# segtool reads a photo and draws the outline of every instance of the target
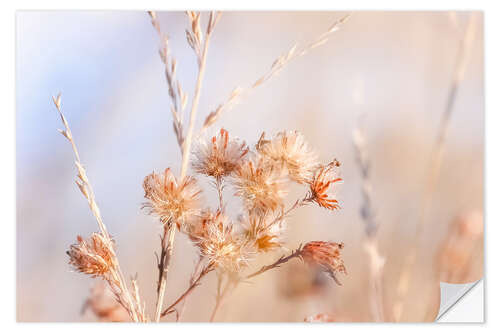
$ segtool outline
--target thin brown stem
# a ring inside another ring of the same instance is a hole
[[[164,226],[164,232],[161,238],[161,253],[158,262],[158,269],[159,273],[157,289],[157,299],[155,317],[155,321],[159,323],[161,312],[166,287],[168,270],[170,264],[170,260],[172,255],[173,245],[173,238],[171,242],[170,239],[174,236],[171,230],[175,230],[175,223],[173,227],[171,223]]]
[[[308,194],[306,194],[304,198],[296,200],[294,204],[286,210],[284,211],[275,218],[272,222],[268,224],[266,228],[269,229],[277,223],[281,221],[286,217],[291,214],[294,210],[307,205],[308,204],[313,201],[313,198],[309,192]]]
[[[197,52],[198,62],[198,74],[189,117],[189,123],[186,136],[182,143],[182,149],[181,180],[185,177],[187,172],[194,128],[199,102],[203,80],[205,72],[208,49],[211,35],[216,24],[220,16],[220,13],[210,12],[210,20],[207,28],[203,45],[203,50],[201,54]],[[188,42],[194,49],[198,49],[195,46],[201,43],[201,33],[199,29],[199,18],[201,14],[188,13],[188,15],[192,20],[196,20],[196,22],[192,22],[192,27],[196,27],[196,30],[191,33],[188,32]],[[166,311],[162,312],[161,310],[166,286],[166,273],[164,282],[160,284],[156,313],[157,322],[161,318]],[[176,231],[175,227],[170,226],[168,243],[167,248],[169,249],[168,258],[171,256],[173,249],[173,245]],[[167,260],[165,268],[167,272],[171,260]]]
[[[294,258],[300,258],[302,253],[302,245],[300,245],[297,249],[293,251],[290,255],[281,257],[276,261],[272,264],[264,266],[262,268],[255,272],[245,277],[244,279],[249,279],[259,275],[269,270],[280,267],[283,264]]]
[[[201,271],[200,272],[196,279],[191,283],[190,284],[184,293],[179,296],[176,301],[175,301],[169,306],[161,313],[161,317],[163,317],[170,313],[174,311],[173,309],[191,293],[196,287],[200,285],[200,282],[202,278],[214,269],[214,266],[211,264],[209,264]]]
[[[199,259],[197,263],[190,279],[190,285],[193,284],[197,276],[199,270],[201,266],[203,261],[203,257],[200,255]],[[182,303],[182,305],[181,310],[178,312],[177,321],[180,321],[183,314],[185,310],[187,301],[187,299],[186,297]]]

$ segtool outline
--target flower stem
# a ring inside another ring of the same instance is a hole
[[[155,321],[159,323],[161,312],[166,287],[168,270],[170,264],[173,248],[174,239],[175,235],[175,224],[169,224],[168,226],[164,226],[164,233],[162,238],[161,236],[161,253],[158,264],[159,273],[157,293],[157,300],[155,317]],[[168,241],[166,240],[168,235]]]
[[[170,305],[161,313],[161,317],[165,316],[170,313],[174,311],[172,310],[193,291],[200,283],[201,279],[211,271],[214,269],[213,265],[209,264],[200,272],[198,276],[189,286],[184,293],[179,296],[176,301],[175,301]]]
[[[223,196],[222,191],[223,193],[223,179],[221,178],[216,178],[215,183],[218,195],[219,203],[219,211],[221,211],[222,213],[223,207]]]
[[[245,277],[245,279],[249,279],[256,276],[261,274],[269,270],[276,268],[294,258],[298,258],[301,256],[302,252],[302,245],[301,245],[289,255],[285,257],[284,255],[272,264],[264,266],[259,270]]]
[[[197,110],[198,108],[202,85],[205,72],[208,48],[212,30],[213,32],[213,28],[208,29],[204,43],[203,50],[200,58],[198,75],[189,118],[189,124],[185,140],[183,141],[181,173],[181,180],[186,176],[189,160],[191,146]],[[166,273],[165,275],[164,282],[160,284],[156,313],[157,322],[167,311],[161,312],[164,295],[166,287]],[[172,252],[176,229],[175,226],[170,226],[168,243],[167,248],[170,250],[169,259]],[[167,260],[165,268],[167,272],[171,260]],[[211,24],[214,17],[212,12],[210,18]]]

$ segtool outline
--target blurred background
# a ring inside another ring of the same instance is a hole
[[[299,243],[315,240],[345,242],[344,258],[348,276],[340,276],[342,287],[305,269],[295,261],[239,287],[221,308],[217,321],[303,321],[305,317],[324,312],[341,321],[373,321],[367,296],[370,285],[363,223],[360,214],[362,182],[352,143],[352,130],[361,125],[366,141],[366,152],[372,165],[373,206],[380,226],[377,237],[381,255],[385,257],[383,284],[385,313],[392,313],[397,299],[397,287],[415,232],[429,174],[429,160],[452,80],[457,55],[471,12],[356,12],[326,44],[298,59],[222,117],[213,129],[223,128],[253,144],[264,130],[268,135],[284,129],[299,129],[319,153],[323,163],[338,158],[344,182],[337,191],[342,209],[333,213],[309,207],[299,211],[288,221],[287,248],[294,249]],[[87,236],[98,227],[74,181],[76,173],[71,148],[56,129],[62,128],[50,96],[62,92],[62,104],[109,230],[116,240],[119,259],[127,276],[138,274],[140,288],[152,314],[157,274],[153,252],[159,250],[160,223],[140,209],[143,199],[142,179],[148,174],[171,166],[177,174],[180,169],[180,155],[171,124],[170,107],[163,66],[158,55],[159,40],[146,12],[124,11],[22,11],[17,13],[16,101],[17,195],[17,321],[95,321],[94,313],[81,310],[96,280],[71,271],[65,251],[78,235]],[[411,281],[401,321],[433,320],[439,307],[439,281],[444,276],[452,283],[472,282],[482,277],[482,240],[484,123],[483,48],[482,13],[475,13],[477,21],[463,80],[459,85],[444,147],[443,159],[423,234],[426,244],[417,250],[424,254],[411,265]],[[325,31],[343,12],[224,12],[212,39],[197,125],[228,96],[236,85],[247,87],[296,42],[306,43]],[[179,62],[178,75],[185,91],[192,97],[196,74],[196,60],[184,37],[188,21],[182,12],[158,12],[162,28],[170,36],[172,52]],[[197,254],[184,234],[177,236],[166,301],[174,300],[187,285]],[[212,275],[191,296],[182,319],[188,321],[207,321],[214,303],[216,280]],[[272,262],[277,253],[262,258],[256,266]],[[422,290],[433,290],[422,298]]]

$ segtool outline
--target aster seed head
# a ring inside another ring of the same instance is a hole
[[[233,184],[236,190],[235,194],[243,199],[244,204],[248,210],[263,214],[270,211],[278,211],[283,209],[284,205],[284,199],[287,193],[287,186],[288,180],[282,170],[261,157],[257,155],[253,158],[246,161],[239,165],[233,176]]]
[[[202,139],[200,140],[194,150],[192,163],[193,169],[197,172],[219,180],[231,174],[248,153],[249,149],[245,142],[241,141],[237,138],[230,138],[227,130],[221,129],[217,136],[213,136],[210,140]]]
[[[260,214],[250,213],[246,216],[242,217],[240,223],[242,227],[244,236],[248,243],[255,248],[257,252],[268,252],[282,247],[283,239],[284,227],[283,221],[272,224],[275,220],[271,214]]]
[[[196,235],[192,234],[192,238],[203,257],[207,258],[208,262],[218,268],[230,272],[236,272],[246,266],[251,254],[243,239],[234,231],[233,225],[227,216],[218,211],[216,214],[212,215],[212,220],[207,220],[202,229],[204,231]]]
[[[263,156],[268,158],[287,170],[290,178],[294,181],[301,184],[306,183],[311,181],[314,172],[319,165],[316,153],[312,150],[302,134],[297,131],[283,131],[278,133],[270,140],[264,140],[264,132],[261,136],[256,146],[257,151]]]
[[[143,186],[145,193],[145,198],[149,200],[142,207],[149,209],[149,213],[158,216],[162,223],[166,224],[176,222],[179,227],[190,217],[198,211],[198,202],[201,191],[193,177],[187,176],[180,180],[175,177],[168,167],[163,173],[157,174],[153,173],[144,178]]]

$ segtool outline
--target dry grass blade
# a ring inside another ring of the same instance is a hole
[[[371,293],[370,304],[373,316],[376,322],[384,321],[384,305],[382,275],[385,263],[385,259],[380,253],[377,239],[378,223],[376,222],[375,215],[372,203],[372,187],[370,181],[370,161],[368,157],[365,144],[366,142],[363,132],[358,128],[353,131],[353,143],[356,156],[356,161],[360,170],[362,181],[362,206],[360,212],[365,228],[365,237],[363,245],[369,259],[370,265],[370,276],[369,280]]]
[[[198,59],[198,74],[190,110],[188,129],[184,138],[182,120],[182,114],[187,102],[185,95],[180,94],[179,98],[181,101],[181,112],[177,107],[177,98],[174,93],[181,91],[179,82],[173,80],[175,73],[175,61],[169,68],[168,47],[168,43],[164,42],[164,50],[162,59],[165,64],[166,68],[167,81],[169,84],[173,105],[172,112],[174,115],[174,129],[176,133],[179,145],[182,151],[181,180],[186,176],[188,166],[194,128],[205,70],[210,37],[220,17],[220,13],[211,12],[209,22],[206,31],[206,36],[204,36],[201,27],[201,12],[186,11],[186,14],[189,20],[190,26],[190,30],[186,30],[186,36],[188,44],[190,45]],[[166,250],[166,255],[162,269],[164,271],[160,276],[155,320],[159,321],[162,315],[163,300],[166,287],[166,279],[174,244],[176,230],[173,223],[166,228],[169,236],[167,244],[162,244],[162,248]],[[152,23],[161,36],[161,31],[155,13],[150,12]],[[173,82],[175,82],[177,90],[174,87]],[[164,37],[163,41],[168,41]]]
[[[65,128],[64,130],[59,130],[62,135],[70,142],[74,153],[76,166],[78,171],[76,183],[82,193],[87,200],[91,211],[96,219],[100,230],[105,242],[110,245],[107,247],[111,253],[112,271],[114,284],[113,286],[110,281],[110,286],[115,292],[119,301],[127,310],[134,321],[139,321],[134,302],[127,287],[116,256],[113,245],[114,243],[108,232],[106,227],[102,219],[100,211],[95,199],[95,196],[91,185],[86,174],[86,171],[81,162],[78,150],[68,123],[62,111],[61,104],[61,94],[58,94],[57,97],[53,97],[54,104],[60,116],[62,122]]]
[[[202,52],[193,48],[199,59],[198,66],[198,75],[192,102],[191,110],[189,118],[189,126],[187,130],[186,139],[183,148],[183,157],[181,171],[181,179],[185,176],[187,171],[189,160],[190,151],[199,101],[204,76],[205,72],[206,62],[210,38],[214,28],[220,17],[220,13],[211,12],[210,15],[209,25],[203,46]],[[192,29],[190,36],[196,39],[195,43],[200,45],[203,38],[200,27],[200,14],[194,14],[191,12],[186,12],[190,20]]]
[[[471,13],[463,36],[460,41],[457,54],[450,88],[447,95],[446,104],[439,123],[435,142],[433,146],[429,160],[429,175],[426,185],[422,204],[417,221],[415,241],[410,249],[405,262],[398,285],[398,300],[394,307],[394,315],[397,321],[402,318],[405,302],[411,302],[406,298],[412,277],[411,271],[413,266],[417,259],[417,254],[418,247],[422,241],[423,233],[428,222],[428,215],[431,205],[441,167],[445,145],[445,141],[454,107],[455,102],[458,89],[463,79],[477,28],[477,22],[478,18],[475,13]]]
[[[171,111],[173,118],[173,127],[179,147],[181,148],[181,153],[184,140],[183,125],[184,111],[187,105],[188,97],[186,93],[184,92],[180,83],[176,76],[177,63],[176,59],[172,56],[168,38],[162,31],[155,12],[150,11],[149,13],[152,25],[159,35],[161,44],[159,51],[160,57],[165,67],[165,75],[168,86],[168,91],[171,102]]]
[[[306,54],[313,49],[326,43],[334,32],[338,31],[341,25],[347,21],[351,14],[348,14],[332,24],[328,30],[320,35],[313,41],[300,48],[296,44],[293,46],[285,53],[276,59],[272,64],[270,69],[256,80],[255,80],[253,84],[246,88],[236,87],[231,93],[228,99],[217,107],[216,110],[211,112],[206,118],[200,133],[200,135],[209,127],[215,123],[220,117],[222,113],[231,109],[237,104],[239,99],[253,90],[263,84],[276,75],[287,65],[294,60]]]
[[[134,302],[137,308],[136,311],[139,318],[140,322],[147,322],[148,318],[145,312],[145,310],[146,306],[144,301],[142,301],[140,296],[139,289],[137,281],[137,277],[136,277],[132,279],[132,285],[133,291],[132,295],[134,300]]]
[[[371,165],[366,150],[366,140],[362,131],[358,128],[353,131],[352,137],[354,149],[356,156],[356,162],[360,171],[362,180],[362,206],[360,212],[362,218],[365,225],[365,232],[366,236],[371,237],[377,232],[378,226],[375,219],[375,215],[372,202],[372,188],[370,178]]]

